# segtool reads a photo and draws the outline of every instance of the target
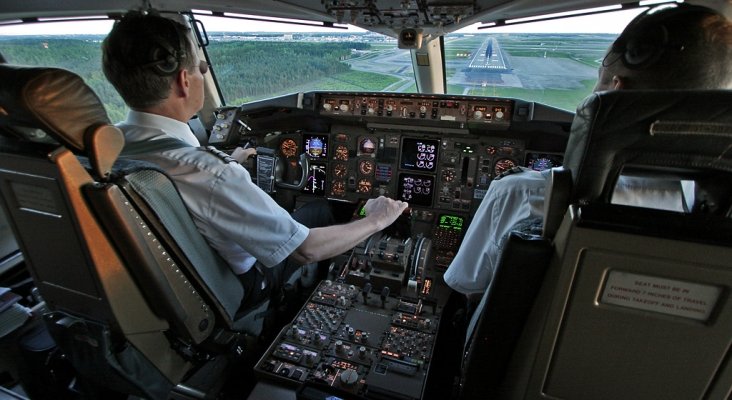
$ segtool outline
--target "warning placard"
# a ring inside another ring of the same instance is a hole
[[[721,293],[721,287],[696,283],[613,270],[609,274],[602,292],[600,303],[619,305],[626,307],[656,312],[704,321],[708,319]]]

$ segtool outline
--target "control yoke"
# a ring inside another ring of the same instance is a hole
[[[296,184],[283,183],[282,176],[284,172],[284,168],[278,168],[276,171],[275,178],[276,186],[282,188],[294,190],[302,190],[305,186],[307,182],[307,178],[309,169],[309,158],[306,153],[302,153],[299,158],[298,163],[300,167],[301,171],[301,176],[299,180]]]
[[[303,153],[299,156],[298,164],[301,170],[300,180],[293,184],[285,183],[282,177],[285,171],[285,167],[280,158],[275,156],[275,150],[264,147],[257,147],[256,169],[257,179],[257,185],[266,192],[270,193],[275,191],[275,186],[281,188],[293,190],[301,190],[306,186],[309,169],[309,158],[307,154]]]

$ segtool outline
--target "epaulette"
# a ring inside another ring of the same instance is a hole
[[[507,176],[519,173],[524,171],[525,170],[520,167],[516,166],[504,171],[493,179],[495,180],[499,180],[506,176]]]
[[[212,146],[206,146],[205,149],[212,154],[216,156],[222,160],[227,163],[238,163],[235,159],[228,154]]]

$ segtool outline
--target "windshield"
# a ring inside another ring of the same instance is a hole
[[[417,87],[409,50],[399,49],[394,38],[353,27],[338,29],[197,15],[207,32],[209,43],[206,50],[225,105],[234,105],[290,93],[314,90],[377,91],[415,93]],[[593,88],[597,79],[597,69],[605,51],[625,25],[640,10],[633,10],[588,17],[578,17],[547,23],[527,23],[508,28],[483,29],[473,26],[444,36],[446,93],[472,96],[509,97],[539,102],[571,111]],[[124,119],[128,109],[101,72],[100,44],[112,25],[112,21],[72,21],[61,23],[0,26],[0,51],[9,63],[61,67],[77,72],[100,96],[113,122]]]
[[[482,29],[477,25],[446,35],[445,48],[447,92],[453,94],[517,98],[541,103],[571,111],[593,90],[598,78],[598,69],[607,50],[619,33],[640,10],[631,10],[542,22],[527,23],[509,27]]]
[[[544,103],[563,109],[574,109],[592,90],[598,78],[598,68],[606,50],[615,38],[613,34],[498,34],[483,33],[479,34],[452,34],[445,43],[448,94],[509,97]]]
[[[207,17],[199,17],[209,31],[210,44],[207,50],[213,62],[220,88],[227,104],[237,104],[290,93],[318,90],[417,92],[409,51],[397,49],[397,39],[351,27],[347,30],[308,27],[268,22],[254,22],[221,17]]]

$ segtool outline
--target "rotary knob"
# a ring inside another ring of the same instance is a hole
[[[351,386],[355,384],[358,380],[358,374],[356,370],[350,368],[345,370],[340,374],[340,379],[341,383],[347,386]]]
[[[501,111],[497,111],[495,114],[496,119],[503,119],[504,115],[505,114]]]
[[[473,115],[474,119],[482,119],[483,116],[483,112],[479,110],[475,110]]]
[[[340,106],[340,110],[343,112],[347,112],[349,109],[349,108],[348,104],[341,104]]]
[[[323,105],[323,109],[326,111],[331,111],[332,109],[332,105],[329,103],[324,103]]]

